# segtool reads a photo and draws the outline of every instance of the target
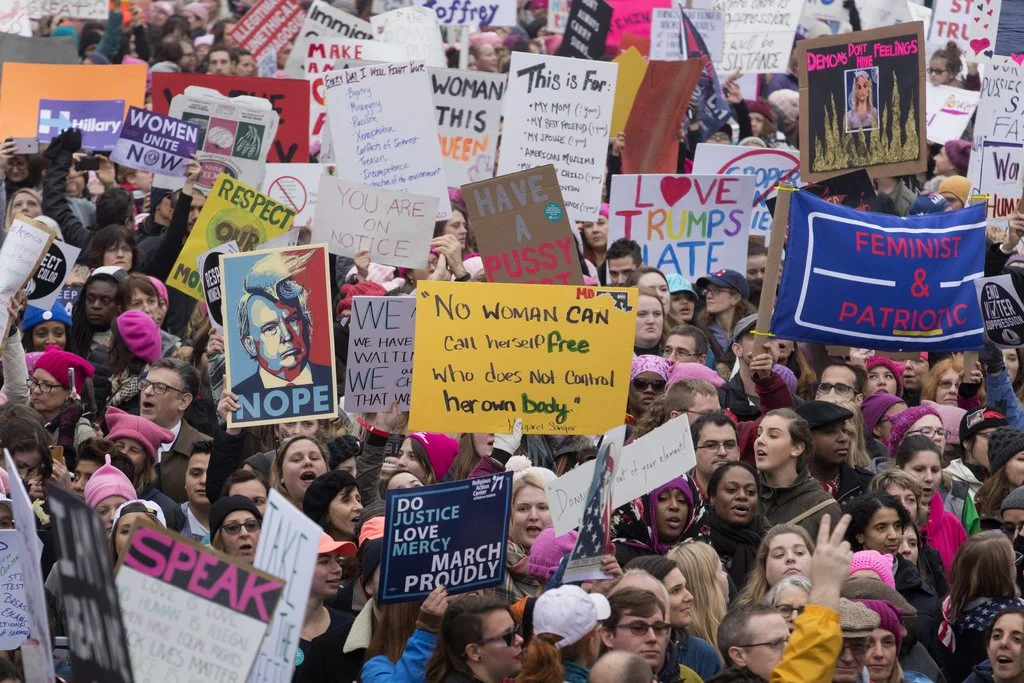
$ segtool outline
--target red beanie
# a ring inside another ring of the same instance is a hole
[[[346,284],[342,286],[341,291],[343,298],[338,304],[337,309],[337,314],[340,315],[343,311],[350,310],[353,304],[352,299],[356,296],[383,296],[387,294],[387,290],[377,282],[365,281],[354,284]]]
[[[52,375],[57,382],[67,390],[71,389],[69,382],[69,368],[75,368],[75,392],[81,395],[84,390],[86,379],[94,375],[94,367],[78,355],[64,351],[52,344],[38,358],[35,365],[35,369],[41,369]]]
[[[756,113],[761,115],[766,119],[775,124],[775,115],[770,105],[766,102],[759,100],[746,100],[745,102],[747,106],[748,113],[752,114]]]

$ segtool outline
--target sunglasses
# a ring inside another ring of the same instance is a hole
[[[639,391],[643,391],[650,388],[656,391],[663,391],[666,386],[666,380],[662,379],[649,380],[637,377],[631,381],[632,386]]]
[[[503,641],[507,647],[512,647],[515,643],[516,636],[520,636],[521,628],[518,624],[512,630],[493,637],[478,641],[481,645],[499,641]]]

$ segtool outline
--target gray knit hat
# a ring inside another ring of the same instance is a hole
[[[1010,427],[999,427],[989,435],[988,453],[989,457],[989,471],[993,474],[1005,466],[1014,455],[1024,450],[1024,432]]]
[[[1002,501],[1000,507],[1000,511],[1024,509],[1024,486],[1021,486],[1010,492]]]

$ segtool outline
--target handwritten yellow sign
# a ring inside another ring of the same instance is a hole
[[[288,231],[296,214],[293,209],[272,199],[257,190],[222,173],[216,179],[204,206],[172,269],[166,284],[200,301],[204,299],[196,258],[215,247],[233,241],[237,243],[240,252],[254,251],[262,244]]]
[[[516,418],[523,419],[523,433],[598,435],[624,422],[635,331],[637,290],[551,285],[433,282],[420,282],[417,294],[410,429],[449,432],[509,432]]]

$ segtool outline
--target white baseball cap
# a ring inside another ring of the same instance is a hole
[[[533,630],[536,635],[546,633],[563,637],[554,645],[558,648],[564,648],[577,642],[592,631],[599,623],[610,616],[610,606],[606,597],[597,593],[588,593],[576,585],[565,585],[542,593],[535,604],[533,614]]]

